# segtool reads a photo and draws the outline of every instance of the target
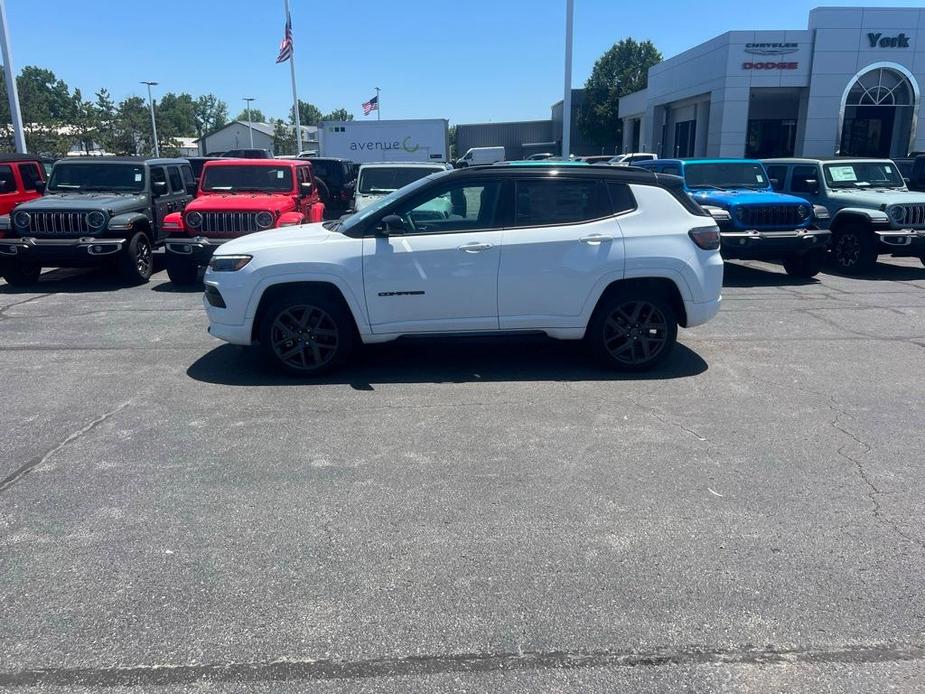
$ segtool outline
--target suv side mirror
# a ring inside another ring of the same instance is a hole
[[[312,193],[314,187],[311,182],[301,182],[299,185],[300,194],[304,195],[308,195]]]
[[[44,194],[46,187],[46,181],[35,181],[35,191],[40,194]]]
[[[377,228],[377,232],[383,236],[387,236],[394,232],[402,233],[406,231],[407,227],[404,221],[399,215],[393,214],[389,214],[381,219]]]
[[[152,184],[152,191],[153,195],[158,196],[164,195],[168,192],[167,181],[153,181]]]

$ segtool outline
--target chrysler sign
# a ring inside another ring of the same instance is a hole
[[[799,44],[795,43],[748,43],[745,47],[745,52],[756,55],[783,55],[797,52],[799,49]]]

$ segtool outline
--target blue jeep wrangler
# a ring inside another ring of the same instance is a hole
[[[774,192],[766,171],[761,161],[740,159],[660,159],[635,164],[653,171],[681,176],[690,197],[712,214],[721,230],[721,253],[724,259],[749,259],[781,261],[788,275],[811,278],[821,270],[831,235],[829,231],[816,228],[814,224],[814,207],[801,198]]]

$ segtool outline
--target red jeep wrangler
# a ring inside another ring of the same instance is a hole
[[[310,163],[297,160],[251,159],[211,160],[204,165],[200,179],[197,197],[187,205],[184,211],[165,216],[164,225],[169,235],[166,241],[166,268],[171,281],[177,284],[191,284],[197,281],[199,267],[207,265],[216,247],[232,239],[254,232],[323,220],[324,207]]]
[[[8,215],[16,205],[41,196],[44,192],[46,181],[45,169],[41,159],[29,154],[1,154],[0,159],[0,215]]]

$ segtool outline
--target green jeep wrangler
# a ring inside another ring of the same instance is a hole
[[[838,269],[849,274],[861,273],[870,269],[882,253],[898,257],[918,257],[925,263],[925,193],[909,191],[895,163],[887,159],[769,159],[764,161],[773,189],[801,197],[814,205],[824,207],[828,212],[828,218],[820,217],[817,208],[816,224],[832,230],[831,257]]]
[[[153,269],[153,250],[165,241],[164,219],[169,213],[182,211],[195,193],[195,182],[189,162],[184,159],[148,159],[120,157],[87,157],[59,160],[54,164],[46,189],[46,195],[18,205],[7,215],[0,216],[0,274],[10,285],[27,285],[38,281],[42,267],[80,267],[98,265],[112,265],[125,280],[134,283],[147,282]]]

